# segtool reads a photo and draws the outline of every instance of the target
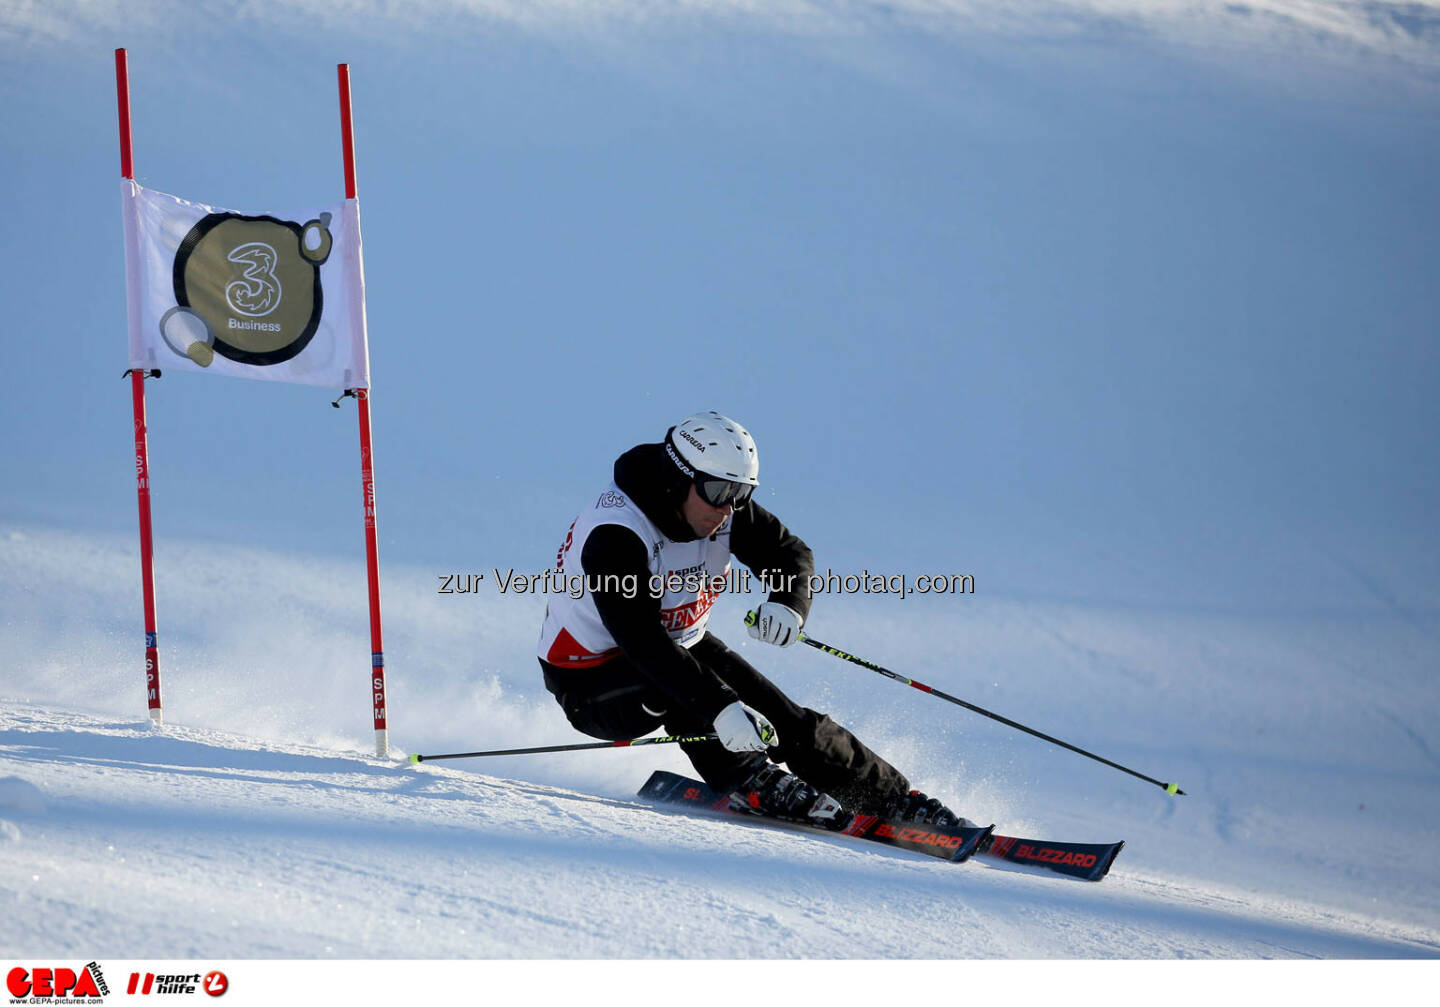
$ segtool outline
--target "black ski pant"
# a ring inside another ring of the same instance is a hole
[[[828,716],[795,703],[766,677],[714,636],[708,633],[689,653],[733,690],[741,701],[765,716],[775,726],[778,739],[769,756],[812,785],[836,798],[850,811],[876,814],[886,799],[910,791],[906,777]],[[540,660],[548,690],[556,697],[572,726],[584,734],[609,741],[642,737],[662,727],[669,735],[711,734],[714,724],[691,711],[668,709],[672,701],[622,656],[591,669],[562,669]],[[742,786],[766,760],[762,753],[732,753],[717,742],[688,742],[680,744],[704,782],[723,792]]]

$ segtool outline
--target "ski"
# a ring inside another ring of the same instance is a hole
[[[875,816],[857,814],[846,828],[832,831],[807,821],[772,815],[758,815],[748,810],[733,807],[729,795],[719,793],[703,782],[665,771],[655,771],[639,792],[639,796],[653,801],[730,814],[763,822],[781,822],[825,835],[842,835],[927,855],[954,862],[963,862],[985,843],[994,827],[974,828],[944,828],[907,822],[888,821]]]
[[[655,771],[638,793],[641,797],[661,803],[736,815],[761,821],[778,821],[829,835],[847,835],[960,863],[976,854],[1022,866],[1041,869],[1089,881],[1099,881],[1106,875],[1125,843],[1088,844],[1044,841],[993,834],[993,827],[948,829],[903,822],[893,822],[867,815],[857,815],[846,829],[833,832],[803,821],[760,815],[732,807],[729,796],[716,791],[703,782],[665,771]]]
[[[1033,840],[993,834],[978,854],[1019,865],[1042,868],[1057,873],[1090,881],[1098,881],[1105,877],[1124,845],[1124,841],[1102,844],[1086,844]]]

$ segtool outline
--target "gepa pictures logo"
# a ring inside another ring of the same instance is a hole
[[[98,964],[93,961],[78,970],[66,967],[13,967],[7,974],[7,987],[12,1003],[76,1003],[99,1002],[110,993]]]

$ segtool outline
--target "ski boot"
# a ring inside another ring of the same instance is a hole
[[[854,816],[844,809],[838,801],[773,763],[766,763],[744,784],[731,794],[731,806],[758,815],[771,815],[789,820],[802,822],[833,831],[842,831],[852,822]]]
[[[933,825],[943,828],[974,828],[976,824],[953,812],[938,801],[917,790],[912,790],[908,794],[892,796],[887,802],[879,817],[887,819]]]

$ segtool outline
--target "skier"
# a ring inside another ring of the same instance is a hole
[[[753,438],[743,427],[717,412],[692,415],[668,430],[663,442],[638,445],[616,459],[613,480],[574,521],[557,556],[557,572],[584,589],[551,593],[537,650],[545,682],[575,729],[604,741],[640,737],[662,727],[671,735],[716,734],[719,740],[681,743],[699,774],[711,786],[756,811],[804,819],[827,828],[844,829],[855,812],[950,827],[971,824],[925,794],[911,790],[906,777],[827,716],[797,704],[707,629],[709,611],[729,572],[731,554],[771,588],[748,632],[757,640],[787,648],[796,642],[811,605],[808,577],[814,570],[811,549],[751,497],[758,482],[758,456]]]

